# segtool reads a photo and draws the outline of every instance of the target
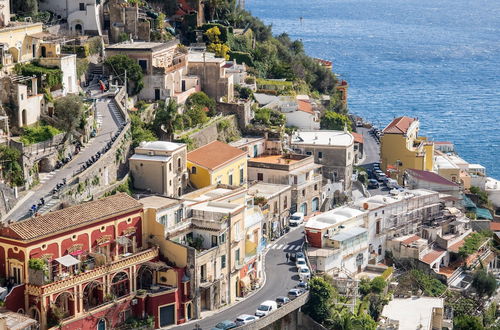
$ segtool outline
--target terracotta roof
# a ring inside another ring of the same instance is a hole
[[[437,184],[439,184],[451,186],[458,186],[458,184],[448,180],[445,178],[433,172],[414,169],[406,169],[406,172],[410,175],[414,177],[419,180],[436,183]]]
[[[363,144],[364,143],[364,139],[362,134],[357,133],[353,132],[350,133],[352,134],[354,138],[354,142],[357,143]]]
[[[460,247],[464,245],[465,241],[464,238],[456,243],[448,247],[448,251],[456,253],[460,252],[459,251]]]
[[[142,204],[125,193],[117,193],[117,194],[94,201],[88,202],[52,212],[45,215],[32,218],[14,223],[0,229],[0,236],[23,240],[32,240],[50,234],[67,231],[98,219],[102,219],[132,211],[142,209]]]
[[[500,222],[490,222],[490,230],[496,232],[496,231],[500,231]]]
[[[313,108],[311,103],[309,101],[305,100],[297,100],[298,106],[298,110],[301,111],[312,114],[314,114]]]
[[[187,157],[188,161],[204,167],[208,169],[213,170],[230,162],[242,156],[246,155],[246,152],[238,148],[233,147],[225,143],[218,141],[214,141],[204,146],[194,150],[188,153]]]
[[[441,249],[432,249],[430,252],[423,256],[420,260],[425,263],[427,264],[431,264],[441,257],[446,251]]]
[[[409,245],[414,242],[420,239],[421,238],[417,235],[414,235],[402,241],[402,244]]]
[[[394,119],[390,124],[385,127],[383,131],[384,133],[395,134],[405,134],[407,131],[409,127],[416,119],[405,116],[401,117],[399,117]]]

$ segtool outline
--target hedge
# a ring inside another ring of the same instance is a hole
[[[234,51],[229,51],[230,60],[235,60],[240,64],[244,63],[249,66],[253,66],[253,59],[250,53],[246,52]]]
[[[62,52],[72,54],[76,54],[78,58],[85,58],[89,56],[90,54],[90,48],[88,44],[83,44],[85,45],[68,45],[62,46]]]
[[[225,26],[221,24],[215,23],[207,23],[203,25],[202,24],[201,29],[202,29],[204,34],[208,29],[215,27],[218,27],[221,33],[219,37],[221,42],[223,43],[227,43],[231,36],[233,32],[233,28],[229,26]]]
[[[34,64],[17,64],[15,68],[16,72],[24,76],[37,76],[37,77],[41,83],[41,79],[42,75],[45,75],[43,81],[50,89],[54,87],[62,84],[62,71],[58,68],[49,68],[41,66]]]

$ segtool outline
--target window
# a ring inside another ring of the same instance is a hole
[[[233,184],[233,174],[229,174],[228,179],[228,183],[231,187]]]
[[[172,180],[169,180],[169,186],[172,186]]]
[[[224,256],[221,256],[221,269],[224,269],[226,266],[226,255],[222,255]]]
[[[306,155],[310,155],[309,156],[313,154],[309,151],[308,152],[307,150]]]
[[[239,263],[240,257],[240,249],[238,248],[235,252],[235,259],[236,263]]]
[[[183,209],[181,208],[177,210],[175,214],[175,222],[178,223],[182,221],[183,215]]]
[[[159,222],[164,225],[167,225],[168,217],[168,215],[164,215],[159,218]]]
[[[226,242],[226,233],[224,233],[220,235],[219,238],[219,244],[222,244]]]
[[[177,161],[177,165],[179,170],[181,167],[181,158],[178,158]]]
[[[322,156],[322,152],[318,152],[318,158],[321,159],[323,155]]]
[[[381,230],[380,225],[380,221],[377,221],[376,226],[376,234],[380,234],[380,228]]]
[[[141,67],[143,72],[146,72],[147,70],[148,65],[147,60],[138,60],[139,67],[140,65]]]
[[[286,210],[287,206],[287,196],[285,196],[284,199],[284,207]]]
[[[79,10],[81,11],[85,11],[85,3],[79,3]]]
[[[169,163],[169,171],[172,171],[172,165],[173,164]]]
[[[243,184],[244,182],[244,168],[242,168],[244,167],[240,168],[240,184]]]
[[[197,170],[195,166],[194,165],[191,169],[191,174],[196,174],[197,172]]]
[[[278,211],[278,203],[276,200],[274,203],[274,213],[277,213]]]
[[[263,173],[257,173],[257,180],[259,181],[263,181]]]
[[[294,184],[297,184],[298,182],[298,177],[296,176],[293,177],[294,181]]]
[[[317,191],[318,190],[318,186],[316,183],[314,186],[314,190]]]
[[[302,191],[302,196],[305,196],[306,194],[306,192],[304,188]]]
[[[218,245],[218,237],[216,235],[212,235],[211,238],[211,247],[214,247]]]

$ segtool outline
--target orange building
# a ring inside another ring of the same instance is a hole
[[[189,298],[190,282],[183,269],[168,266],[162,259],[158,247],[147,243],[149,234],[144,232],[143,205],[126,194],[120,193],[112,196],[53,212],[46,215],[6,225],[0,228],[0,276],[6,278],[9,292],[5,301],[6,307],[12,311],[25,313],[39,321],[41,330],[60,325],[62,329],[112,329],[130,319],[146,320],[147,316],[153,316],[155,328],[183,322],[191,316],[191,302]]]

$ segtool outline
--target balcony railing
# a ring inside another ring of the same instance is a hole
[[[145,250],[106,264],[88,271],[51,283],[41,286],[28,283],[26,287],[28,294],[38,296],[59,292],[75,286],[82,283],[91,281],[110,273],[116,272],[129,266],[144,263],[159,256],[158,248],[157,247]]]

